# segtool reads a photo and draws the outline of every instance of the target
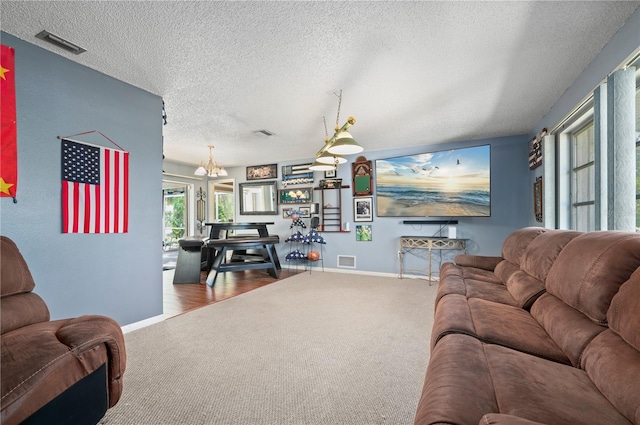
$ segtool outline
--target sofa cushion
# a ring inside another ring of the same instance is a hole
[[[546,290],[570,306],[581,312],[594,321],[601,324],[606,324],[606,316],[611,300],[620,287],[640,265],[640,234],[609,231],[585,233],[571,240],[558,255],[547,276],[546,285]]]
[[[448,335],[432,350],[421,397],[417,409],[415,420],[415,425],[423,425],[440,423],[445,424],[477,424],[484,414],[499,412],[489,368],[484,355],[483,344],[477,339],[463,335]]]
[[[511,263],[519,266],[527,248],[532,241],[540,235],[548,231],[547,229],[539,227],[527,227],[518,230],[508,235],[505,239],[502,246],[502,257]]]
[[[558,362],[570,364],[570,361],[562,350],[528,312],[518,307],[501,304],[477,298],[467,299],[459,295],[449,295],[441,300],[436,311],[432,330],[431,343],[432,349],[445,335],[454,334],[463,334],[475,337],[483,342],[502,345],[520,351]]]
[[[3,297],[30,292],[34,289],[35,283],[28,267],[24,259],[16,245],[12,240],[5,236],[0,236],[0,254],[2,267],[0,267],[0,296]]]
[[[491,375],[497,403],[500,408],[500,412],[547,424],[630,424],[627,418],[620,413],[601,393],[591,381],[585,372],[578,368],[554,362],[496,345],[487,344],[483,348]]]
[[[613,299],[608,313],[608,317],[610,329],[600,334],[586,347],[582,360],[582,367],[605,397],[632,422],[639,424],[640,420],[640,267],[622,287]]]
[[[617,334],[628,344],[640,352],[640,266],[631,276],[628,281],[623,284],[618,292],[612,300],[611,305],[607,313],[609,328]]]
[[[525,251],[520,264],[520,269],[544,283],[548,273],[559,254],[570,241],[582,234],[582,232],[563,230],[547,230],[547,232],[541,234],[530,242]]]
[[[440,424],[480,424],[484,415],[495,413],[510,415],[545,424],[631,424],[601,393],[582,369],[554,362],[494,344],[487,344],[467,335],[453,334],[444,336],[432,351],[422,393],[415,418],[415,425]]]
[[[579,311],[569,306],[551,294],[545,293],[535,302],[531,309],[531,315],[541,326],[551,338],[562,350],[570,360],[572,365],[579,366],[581,357],[585,348],[592,340],[596,336],[607,328],[594,322]]]
[[[50,313],[45,303],[40,296],[32,292],[22,293],[6,297],[0,299],[0,323],[1,333],[3,334],[22,327],[41,322],[47,322],[50,318]]]

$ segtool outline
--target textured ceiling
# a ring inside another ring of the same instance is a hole
[[[208,157],[207,145],[215,144],[214,157],[225,166],[250,165],[312,158],[325,138],[323,115],[332,135],[339,101],[333,92],[343,89],[339,126],[351,115],[358,120],[350,131],[366,151],[528,133],[638,7],[639,1],[535,2],[284,2],[126,1],[1,1],[2,30],[94,69],[163,97],[169,122],[163,128],[166,159],[195,164]],[[44,29],[85,48],[88,52],[75,56],[34,37]],[[253,132],[264,128],[276,134],[270,138]]]

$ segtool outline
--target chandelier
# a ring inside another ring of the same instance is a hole
[[[359,145],[348,131],[349,127],[355,124],[355,117],[350,116],[342,127],[338,127],[341,102],[342,98],[342,89],[339,93],[335,93],[339,98],[338,108],[335,131],[334,135],[329,139],[326,127],[326,119],[324,123],[326,136],[324,145],[316,154],[316,159],[309,169],[316,171],[323,171],[336,170],[339,164],[348,162],[342,155],[348,155],[362,152],[364,149]]]
[[[202,162],[196,170],[194,174],[198,176],[202,176],[206,175],[209,177],[227,176],[228,174],[226,170],[222,167],[219,167],[213,158],[212,151],[215,146],[209,145],[209,160],[207,166],[205,167]]]

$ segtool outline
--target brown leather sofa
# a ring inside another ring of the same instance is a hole
[[[584,233],[531,227],[518,230],[505,239],[501,257],[462,255],[441,268],[431,343],[431,355],[415,418],[415,425],[438,424],[640,424],[640,234],[608,231]]]
[[[35,285],[27,264],[13,241],[3,235],[0,239],[1,376],[1,423],[5,425],[24,424],[96,424],[104,415],[107,409],[115,405],[120,398],[126,358],[123,336],[120,326],[113,320],[105,316],[89,315],[76,318],[51,321],[48,308],[40,296],[33,292]]]

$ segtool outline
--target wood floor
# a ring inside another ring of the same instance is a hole
[[[206,274],[201,274],[201,284],[173,284],[174,270],[163,271],[163,312],[165,317],[170,317],[184,313],[252,290],[303,272],[303,269],[288,269],[283,266],[279,279],[272,278],[265,270],[254,270],[227,272],[219,275],[213,288],[208,286],[205,282]]]

